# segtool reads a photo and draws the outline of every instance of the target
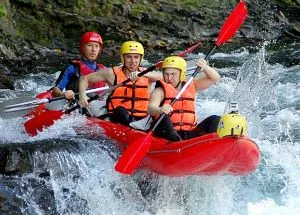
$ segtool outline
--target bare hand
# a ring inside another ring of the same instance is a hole
[[[88,107],[89,105],[88,101],[89,97],[88,96],[84,94],[85,95],[79,95],[79,100],[78,104],[82,107]]]
[[[160,114],[164,113],[168,114],[172,112],[173,110],[174,109],[170,106],[172,105],[167,104],[163,105],[160,109]]]
[[[198,67],[203,68],[206,66],[209,66],[208,61],[204,60],[206,59],[201,58],[199,59],[198,60],[196,64]]]
[[[135,82],[140,78],[138,76],[139,72],[135,71],[134,71],[129,74],[129,78],[133,81]]]
[[[67,90],[64,94],[64,95],[67,100],[71,100],[75,98],[75,93],[71,90]]]

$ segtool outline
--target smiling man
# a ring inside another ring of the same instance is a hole
[[[145,70],[145,68],[139,67],[144,56],[144,49],[141,43],[134,41],[127,41],[122,44],[120,50],[120,56],[122,65],[100,70],[96,73],[81,77],[79,88],[79,103],[82,107],[86,107],[89,105],[87,101],[88,97],[84,94],[89,82],[90,83],[95,83],[100,81],[104,81],[111,86],[116,85],[130,78],[131,82],[119,87],[113,91],[112,91],[107,100],[107,107],[108,113],[112,121],[118,122],[127,125],[132,122],[143,118],[147,116],[148,105],[152,83],[158,80],[162,80],[162,74],[158,72],[150,72],[141,77],[137,77],[139,73]]]

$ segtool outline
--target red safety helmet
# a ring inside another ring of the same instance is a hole
[[[103,45],[102,37],[97,33],[95,32],[88,32],[84,33],[81,37],[80,44],[80,54],[83,54],[83,47],[85,43],[92,42],[96,42],[100,44],[101,45]]]

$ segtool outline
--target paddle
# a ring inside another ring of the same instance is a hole
[[[45,98],[41,99],[29,97],[23,97],[11,99],[4,101],[0,103],[0,116],[3,118],[10,118],[23,116],[29,113],[35,109],[38,105],[49,103],[65,99],[65,96],[58,96],[60,97],[49,98]],[[108,86],[105,87],[97,88],[89,90],[86,91],[87,94],[101,91],[105,90],[109,88]],[[77,95],[78,93],[74,94]]]
[[[7,100],[0,103],[0,117],[3,118],[10,118],[22,116],[28,114],[32,109],[36,107],[35,104],[33,107],[32,104],[29,108],[32,108],[28,110],[28,108],[20,108],[15,109],[15,108],[6,109],[7,106],[22,102],[21,103],[27,102],[33,99],[31,96],[26,96],[24,97],[16,98]]]
[[[65,114],[71,113],[73,111],[79,108],[81,106],[77,105],[70,109],[63,112],[64,111],[54,111],[56,110],[44,112],[39,115],[32,118],[24,123],[25,130],[29,135],[33,136],[37,135],[38,131],[42,131],[44,127],[48,127],[54,124],[54,120],[55,121],[59,119]],[[131,81],[129,78],[124,81],[107,89],[100,94],[90,98],[87,102],[90,102],[99,98],[112,91],[121,86],[122,86]],[[159,61],[159,62],[146,69],[146,70],[138,74],[139,77],[142,76],[147,73],[161,67],[163,61]],[[181,57],[189,53],[203,43],[199,42],[198,42],[187,49],[179,53],[177,56],[181,56]]]
[[[115,170],[121,173],[126,174],[130,174],[136,169],[147,153],[150,149],[152,142],[152,135],[154,130],[155,130],[166,114],[165,113],[161,115],[152,129],[146,136],[138,139],[128,146],[117,162],[115,166]],[[235,8],[230,15],[226,20],[221,29],[216,43],[206,56],[205,59],[208,59],[217,46],[219,46],[230,39],[237,31],[244,21],[248,13],[247,8],[243,0]],[[201,68],[198,67],[189,79],[185,84],[176,97],[172,101],[169,105],[173,105],[181,96],[190,83],[194,80],[193,79],[198,73]]]

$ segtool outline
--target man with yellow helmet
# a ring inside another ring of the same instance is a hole
[[[195,112],[195,96],[198,91],[206,89],[217,82],[221,78],[217,71],[208,65],[207,61],[200,59],[197,62],[197,66],[202,68],[201,70],[204,75],[196,77],[190,85],[186,89],[180,98],[171,107],[170,103],[177,95],[185,83],[186,67],[186,62],[183,58],[176,56],[170,56],[163,61],[162,68],[164,81],[158,81],[155,88],[151,94],[149,104],[149,113],[156,118],[163,113],[167,114],[161,122],[154,132],[155,135],[173,141],[178,141],[184,139],[188,139],[208,133],[215,132],[219,121],[220,117],[214,115],[207,118],[197,125],[197,120]]]
[[[132,81],[114,90],[109,96],[107,100],[107,105],[108,113],[112,121],[118,122],[127,125],[131,122],[143,118],[148,115],[148,104],[150,95],[151,85],[154,82],[158,80],[162,80],[162,74],[158,72],[150,72],[139,78],[138,74],[145,70],[140,65],[144,55],[144,49],[141,43],[134,41],[127,41],[122,44],[120,50],[120,56],[122,65],[100,70],[93,74],[82,77],[80,81],[79,90],[79,104],[84,107],[88,106],[87,98],[85,91],[89,83],[104,81],[111,86],[118,84],[129,78],[132,80]]]

